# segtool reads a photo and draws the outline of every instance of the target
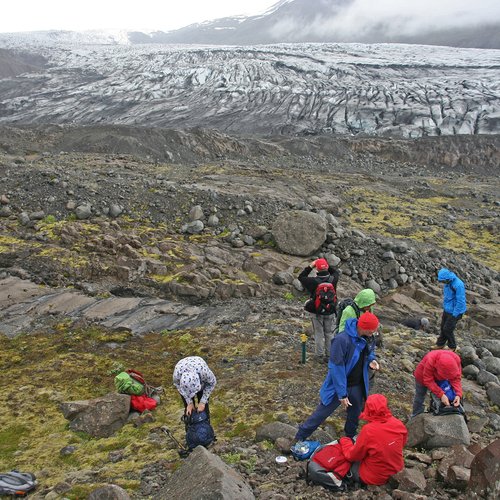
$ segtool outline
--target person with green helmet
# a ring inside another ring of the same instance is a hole
[[[346,321],[351,318],[359,318],[361,314],[368,311],[373,313],[373,307],[376,302],[376,297],[375,292],[371,289],[362,289],[353,300],[348,298],[350,304],[345,307],[339,315],[338,326],[338,331],[339,333],[344,331]],[[339,312],[343,301],[339,305]]]

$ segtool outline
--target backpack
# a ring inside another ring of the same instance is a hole
[[[190,416],[185,415],[183,418],[186,429],[186,444],[189,452],[198,446],[208,447],[216,438],[213,428],[210,423],[209,417],[206,411],[199,412],[193,411]]]
[[[321,444],[319,441],[299,441],[293,445],[290,449],[293,457],[296,461],[307,460]]]
[[[311,483],[320,485],[332,491],[340,492],[347,490],[347,485],[343,478],[347,476],[350,469],[351,465],[344,457],[340,443],[336,440],[326,445],[322,446],[315,450],[307,464],[306,473],[306,480],[309,485]]]
[[[316,288],[310,299],[307,300],[304,307],[306,311],[316,314],[323,315],[331,315],[336,313],[337,301],[337,296],[335,287],[331,281],[333,277],[329,275],[327,281],[319,283]]]
[[[430,394],[430,398],[429,411],[435,415],[454,415],[458,414],[465,417],[465,412],[461,403],[458,407],[452,406],[445,406],[437,396],[431,391]],[[437,381],[438,386],[442,389],[451,403],[453,401],[456,395],[448,380],[443,380],[441,381]]]
[[[29,492],[36,488],[37,484],[35,476],[30,473],[24,473],[14,470],[7,473],[0,473],[0,495],[20,496],[24,496]]]
[[[145,384],[144,379],[141,374],[132,370],[127,371],[117,374],[114,380],[115,389],[120,393],[134,395],[143,395],[145,388]],[[136,377],[140,377],[142,380],[142,382],[138,381]]]
[[[340,301],[337,306],[337,317],[336,328],[338,329],[341,319],[343,311],[349,306],[351,306],[354,310],[357,318],[359,318],[361,314],[361,311],[359,307],[356,303],[352,298],[345,298]]]

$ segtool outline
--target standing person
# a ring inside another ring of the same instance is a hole
[[[344,331],[346,321],[351,318],[359,318],[361,314],[368,311],[373,313],[373,307],[376,302],[376,297],[375,292],[371,289],[363,289],[355,296],[353,305],[349,305],[343,309],[341,316],[338,321],[338,331],[340,332]]]
[[[452,405],[458,407],[461,402],[462,393],[461,376],[462,372],[461,367],[461,359],[456,353],[446,350],[433,350],[426,354],[417,366],[414,373],[415,379],[415,393],[411,418],[419,414],[424,412],[424,407],[425,399],[428,390],[432,391],[441,401],[446,406]],[[441,387],[436,382],[448,380],[456,396],[453,401],[450,401]]]
[[[307,308],[311,315],[315,344],[315,354],[318,359],[325,359],[326,362],[330,355],[330,346],[333,335],[333,324],[335,316],[336,292],[340,272],[328,264],[327,259],[321,258],[312,262],[299,274],[298,278],[303,287],[311,294],[308,303],[312,306]],[[331,283],[335,291],[335,302],[331,310],[324,314],[318,314],[314,308],[314,303],[317,286],[323,283]],[[308,276],[315,267],[316,271],[316,276]]]
[[[216,385],[216,377],[202,358],[197,356],[191,356],[182,359],[176,364],[173,374],[173,382],[175,386],[180,394],[184,404],[185,411],[185,415],[191,415],[192,411],[196,408],[198,412],[206,411],[209,417],[209,398]],[[198,401],[196,406],[195,399],[196,395]]]
[[[356,439],[354,446],[344,453],[345,458],[353,463],[350,470],[355,481],[368,485],[384,485],[390,477],[404,468],[403,448],[406,443],[408,432],[403,422],[393,416],[388,407],[386,397],[380,394],[373,394],[367,397],[364,411],[360,414],[359,418],[368,422],[362,428]]]
[[[373,339],[373,334],[379,326],[379,319],[373,314],[366,311],[359,319],[351,318],[347,320],[345,331],[333,338],[327,376],[320,390],[320,402],[313,414],[300,426],[295,438],[298,442],[306,439],[341,405],[347,414],[344,430],[347,437],[355,437],[357,428],[359,415],[364,402],[369,392],[369,377],[368,368],[379,370],[379,365],[375,358],[375,347]]]
[[[464,283],[452,272],[445,268],[441,268],[438,273],[438,281],[444,283],[443,296],[443,311],[441,323],[441,331],[436,343],[435,349],[442,349],[447,343],[450,350],[455,351],[457,346],[454,332],[456,325],[466,311],[466,299]]]

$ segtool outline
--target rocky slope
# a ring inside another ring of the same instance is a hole
[[[426,314],[437,328],[441,291],[435,280],[437,268],[448,265],[466,281],[469,309],[457,332],[460,345],[469,353],[468,410],[475,424],[470,427],[474,453],[500,435],[494,362],[499,354],[484,339],[498,339],[499,296],[498,253],[498,138],[431,138],[413,142],[375,139],[277,138],[264,140],[229,136],[205,130],[184,131],[117,127],[48,127],[0,128],[0,167],[3,181],[0,196],[0,366],[13,385],[1,395],[0,467],[34,470],[40,479],[39,499],[47,495],[81,499],[101,484],[119,484],[134,498],[155,498],[180,464],[175,448],[158,429],[166,424],[181,438],[180,408],[169,378],[176,361],[185,354],[204,355],[220,380],[211,405],[219,442],[212,450],[243,475],[257,498],[325,498],[325,490],[305,486],[298,462],[279,467],[273,459],[285,449],[278,437],[255,441],[255,435],[268,422],[296,425],[314,408],[325,367],[309,358],[305,366],[300,364],[300,334],[310,329],[302,305],[305,297],[294,277],[315,256],[324,255],[342,271],[338,295],[349,296],[368,285],[380,294],[376,312],[382,320],[384,342],[378,353],[383,367],[375,389],[387,395],[395,415],[406,420],[412,400],[412,368],[435,341],[434,335],[410,331],[397,324],[405,316]],[[114,390],[111,372],[125,366],[141,369],[152,383],[166,386],[162,405],[149,418],[129,424],[110,438],[94,439],[69,431],[58,405],[63,401],[97,397]],[[428,496],[468,499],[467,494],[435,472],[440,459],[407,450],[407,467],[426,475],[421,489]],[[325,225],[324,238],[299,225],[294,231],[291,246],[275,237],[299,212]],[[362,498],[418,498],[410,486],[393,485],[356,494]],[[323,431],[334,437],[342,430],[342,414],[329,419]],[[304,244],[317,246],[310,256],[303,253]]]

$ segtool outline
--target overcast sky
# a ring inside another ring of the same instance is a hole
[[[72,30],[103,29],[148,30],[168,30],[182,27],[192,23],[228,16],[260,14],[279,0],[2,0],[0,11],[0,32],[9,32],[57,29]]]
[[[227,16],[260,14],[279,0],[3,0],[1,5],[0,32],[60,29],[68,30],[111,29],[152,31],[157,30],[167,31],[193,23]],[[318,17],[315,22],[306,26],[296,20],[282,19],[275,28],[276,34],[307,32],[320,33],[336,32],[342,34],[359,34],[370,29],[374,24],[383,23],[388,32],[413,34],[424,28],[444,28],[467,25],[485,21],[500,22],[500,0],[354,0],[352,4],[339,15]]]

